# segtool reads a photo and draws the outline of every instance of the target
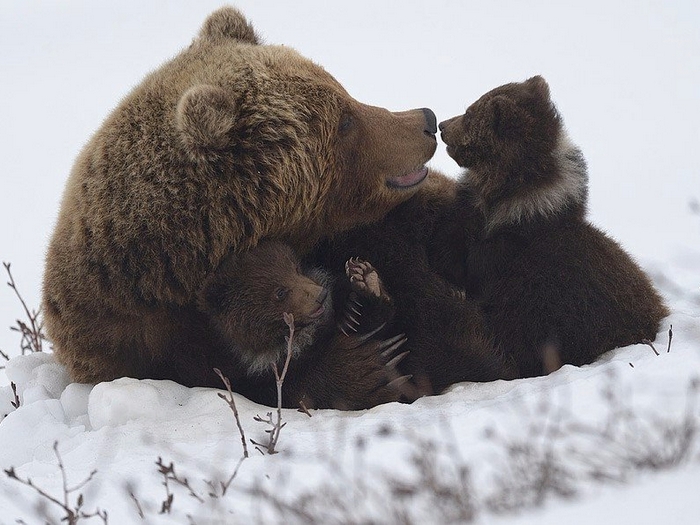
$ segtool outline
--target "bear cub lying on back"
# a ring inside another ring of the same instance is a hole
[[[319,268],[304,269],[295,253],[287,244],[274,241],[264,241],[243,255],[227,259],[218,272],[207,281],[200,294],[201,307],[212,320],[213,327],[234,359],[238,359],[247,377],[237,378],[238,390],[248,381],[273,383],[270,372],[272,363],[281,370],[287,355],[289,330],[284,314],[292,314],[294,329],[291,345],[292,359],[290,373],[285,384],[292,397],[286,403],[294,407],[295,401],[303,401],[308,408],[362,408],[390,400],[397,400],[400,394],[391,382],[399,377],[393,368],[399,361],[394,354],[406,340],[402,335],[383,341],[374,338],[378,328],[384,326],[394,315],[393,304],[372,264],[356,259],[348,260],[345,266],[347,279],[334,282],[329,273]],[[328,364],[334,362],[334,355],[338,358],[331,368],[333,374],[321,377],[329,372]]]
[[[668,310],[648,277],[620,246],[587,221],[587,169],[581,151],[570,142],[561,118],[550,98],[549,86],[539,75],[521,83],[506,84],[485,94],[461,115],[441,123],[442,139],[447,145],[447,152],[460,166],[467,169],[459,183],[455,227],[467,251],[461,245],[456,251],[456,265],[463,265],[461,271],[451,272],[468,293],[480,299],[488,330],[499,348],[514,359],[523,377],[551,372],[566,363],[578,365],[589,363],[608,350],[654,338]]]

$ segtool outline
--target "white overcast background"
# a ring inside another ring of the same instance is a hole
[[[234,484],[237,490],[258,482],[272,490],[285,489],[291,497],[318,486],[348,497],[357,520],[387,522],[382,505],[394,501],[384,485],[357,499],[357,474],[374,486],[384,473],[395,477],[412,472],[411,450],[426,442],[457,450],[473,474],[480,524],[537,525],[616,523],[694,525],[700,521],[700,438],[688,460],[669,472],[630,471],[627,484],[600,483],[583,472],[596,457],[612,469],[639,448],[663,452],[673,439],[655,432],[684,419],[700,429],[698,407],[686,409],[689,385],[700,376],[700,211],[700,136],[700,1],[475,2],[465,1],[323,2],[237,1],[266,42],[290,45],[327,68],[359,101],[396,110],[430,106],[441,120],[462,112],[475,99],[495,86],[541,73],[547,80],[573,140],[581,146],[590,166],[590,219],[620,241],[655,278],[674,312],[664,322],[656,346],[665,349],[668,324],[674,324],[673,351],[656,356],[643,344],[617,350],[588,367],[565,367],[545,378],[458,385],[445,395],[421,399],[410,405],[390,404],[359,412],[314,411],[314,418],[285,409],[279,456],[256,455],[244,462]],[[119,100],[151,70],[189,44],[207,15],[222,4],[214,1],[66,1],[0,0],[0,260],[12,262],[14,275],[30,307],[39,305],[44,253],[57,215],[64,182],[80,149]],[[186,514],[194,514],[196,523],[214,523],[215,512],[177,491],[174,516],[157,515],[164,491],[153,461],[161,455],[188,475],[202,495],[213,468],[229,475],[240,456],[240,441],[227,406],[209,389],[188,389],[170,382],[123,379],[94,386],[73,384],[49,354],[13,358],[0,380],[0,419],[0,458],[0,468],[14,467],[53,495],[62,493],[52,443],[58,441],[71,486],[98,470],[86,493],[86,509],[107,508],[113,523],[141,523],[122,483],[134,479],[150,523],[187,523]],[[631,434],[601,440],[565,432],[556,445],[566,449],[561,465],[576,472],[577,499],[548,498],[544,508],[500,517],[483,510],[484,499],[499,487],[496,477],[513,465],[488,435],[495,431],[514,444],[528,439],[528,430],[553,416],[557,425],[605,425],[617,405],[604,393],[613,388],[637,419]],[[30,518],[32,490],[0,475],[0,519]],[[7,329],[22,310],[0,276],[0,349],[15,357],[20,339]],[[236,493],[217,510],[224,523],[262,521],[259,500]],[[249,437],[262,441],[265,428],[252,417],[267,410],[238,396],[241,419]],[[441,144],[431,165],[451,175],[460,174]],[[432,507],[421,511],[418,497],[412,507],[419,524],[440,520]],[[10,379],[17,384],[21,407],[11,407]],[[444,473],[460,465],[451,451]],[[350,444],[363,442],[364,455]],[[387,424],[399,432],[387,436]]]

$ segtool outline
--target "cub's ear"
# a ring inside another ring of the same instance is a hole
[[[502,139],[512,139],[517,137],[522,131],[525,123],[523,113],[514,101],[507,97],[502,95],[498,95],[488,101],[488,108],[490,112],[492,128],[496,136]]]
[[[236,122],[237,109],[222,88],[204,84],[195,86],[186,91],[179,101],[176,111],[176,125],[184,145],[194,156],[213,151],[219,151],[228,147],[230,142],[229,134]]]
[[[250,44],[260,44],[260,41],[252,26],[240,11],[232,7],[228,6],[219,9],[211,14],[205,21],[199,33],[199,38],[211,40],[231,39],[236,40]]]
[[[545,79],[541,76],[537,75],[525,81],[525,84],[535,95],[544,100],[550,100],[550,91],[549,86]]]

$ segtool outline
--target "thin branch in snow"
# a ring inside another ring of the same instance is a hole
[[[9,277],[7,284],[14,292],[21,304],[28,322],[17,320],[16,322],[17,326],[13,326],[9,329],[20,333],[22,337],[21,342],[22,355],[28,352],[39,352],[43,351],[43,342],[48,340],[43,332],[43,323],[40,318],[40,310],[30,310],[19,291],[14,280],[11,270],[11,263],[2,262]]]
[[[201,503],[204,503],[204,499],[196,493],[189,483],[188,479],[177,475],[173,462],[168,465],[164,464],[160,456],[156,462],[159,473],[163,475],[164,479],[163,484],[166,489],[166,499],[161,510],[161,514],[166,513],[170,513],[174,496],[169,489],[169,481],[172,481],[181,486],[187,489],[190,495]]]
[[[232,391],[230,382],[228,378],[224,376],[222,372],[218,368],[214,368],[215,373],[220,377],[226,388],[228,393],[228,398],[223,394],[219,393],[218,396],[226,402],[232,410],[241,438],[243,450],[243,457],[248,459],[249,455],[244,431],[242,427]]]
[[[68,487],[67,475],[63,463],[62,459],[58,451],[58,443],[56,440],[53,445],[53,449],[58,461],[58,466],[61,473],[63,488],[62,501],[48,493],[34,484],[30,478],[24,479],[18,476],[13,466],[4,471],[8,478],[13,479],[26,486],[30,487],[42,498],[61,508],[65,514],[61,519],[70,525],[75,525],[82,519],[89,519],[94,517],[98,517],[103,520],[104,525],[108,523],[108,513],[98,508],[93,513],[88,513],[83,510],[84,501],[84,497],[82,493],[78,495],[74,507],[71,508],[71,494],[80,490],[92,480],[97,471],[93,470],[86,479],[71,488]]]
[[[19,408],[20,404],[20,400],[17,393],[17,388],[15,383],[11,381],[10,385],[13,393],[13,401],[12,399],[11,404],[15,409]]]
[[[276,363],[272,363],[272,369],[276,379],[277,395],[277,417],[275,422],[272,416],[272,412],[268,412],[265,419],[257,415],[254,419],[259,422],[267,423],[271,428],[265,432],[270,436],[266,445],[250,440],[262,454],[263,450],[259,447],[263,447],[268,454],[273,454],[277,453],[276,448],[281,430],[287,424],[282,422],[282,390],[293,351],[293,341],[295,330],[294,318],[292,314],[284,312],[283,317],[289,329],[289,335],[287,338],[287,354],[281,375],[279,372]]]
[[[660,355],[653,344],[649,339],[644,339],[640,342],[650,347],[654,352],[656,356],[659,356]]]

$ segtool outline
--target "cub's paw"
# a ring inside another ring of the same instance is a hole
[[[370,263],[358,258],[351,258],[346,263],[345,268],[346,274],[350,282],[352,289],[359,294],[388,299],[388,296],[377,271]]]

